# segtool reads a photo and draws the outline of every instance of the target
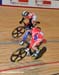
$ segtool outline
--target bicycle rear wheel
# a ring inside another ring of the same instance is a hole
[[[39,52],[37,57],[34,58],[37,59],[43,56],[43,55],[46,51],[48,49],[44,46],[41,50],[40,48],[40,52]]]
[[[38,56],[34,56],[31,58],[36,59],[37,59],[43,56],[44,53],[46,52],[47,48],[45,47],[42,48],[38,50],[40,50],[38,54],[36,55]]]
[[[21,37],[24,33],[25,31],[25,27],[24,26],[20,26],[16,28],[12,31],[12,36],[13,38],[17,38]]]
[[[10,60],[13,62],[17,62],[21,60],[25,57],[27,53],[26,54],[25,48],[21,48],[19,49],[18,49],[14,52],[13,53],[11,56]]]

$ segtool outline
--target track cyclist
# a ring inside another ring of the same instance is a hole
[[[35,13],[27,11],[23,11],[21,15],[22,15],[22,18],[20,22],[21,23],[26,19],[30,20],[28,21],[30,22],[26,23],[26,27],[29,29],[30,29],[34,26],[36,22],[37,16]]]
[[[44,34],[41,29],[40,27],[34,27],[34,29],[33,27],[29,33],[30,35],[31,33],[31,38],[29,43],[29,47],[26,49],[27,55],[31,55],[30,52],[31,48],[33,51],[32,57],[33,56],[37,57],[39,52],[41,51],[39,50],[38,50],[37,46],[40,46],[40,44],[44,39]],[[27,40],[23,38],[22,41],[25,42]]]

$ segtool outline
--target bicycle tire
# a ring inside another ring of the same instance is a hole
[[[44,46],[40,51],[37,57],[34,58],[36,59],[41,58],[46,51],[48,49]]]
[[[13,38],[17,38],[21,37],[24,33],[25,31],[25,27],[24,26],[20,26],[16,28],[12,31],[12,36]]]
[[[22,48],[18,49],[14,52],[12,54],[10,60],[13,62],[17,62],[21,60],[25,57],[27,53],[26,54],[25,48]],[[17,52],[18,52],[18,53],[17,54]]]

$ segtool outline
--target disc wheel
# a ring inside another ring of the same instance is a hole
[[[31,57],[34,59],[36,59],[41,58],[46,51],[47,49],[48,48],[44,47],[41,49],[40,50],[37,56]]]
[[[12,31],[12,37],[14,38],[18,38],[22,36],[24,34],[25,30],[24,26],[20,26],[16,28]]]
[[[13,62],[17,62],[21,60],[25,57],[27,53],[26,54],[25,48],[21,48],[19,49],[14,52],[13,53],[11,56],[10,60]]]

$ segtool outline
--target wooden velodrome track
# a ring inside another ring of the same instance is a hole
[[[0,6],[0,75],[8,75],[6,74],[14,75],[12,74],[17,75],[15,74],[20,75],[52,75],[54,74],[59,75],[59,74],[56,73],[59,73],[59,10],[53,9],[44,9],[32,8],[28,8],[12,7],[8,7]],[[17,63],[13,63],[10,61],[10,57],[13,51],[14,51],[18,48],[20,47],[18,43],[15,43],[15,39],[12,38],[11,33],[13,29],[20,25],[19,22],[19,21],[21,18],[21,12],[24,10],[28,10],[34,12],[38,15],[38,19],[36,20],[38,20],[42,23],[41,24],[37,26],[40,26],[45,34],[45,38],[47,39],[47,43],[45,44],[47,48],[47,50],[45,54],[39,59],[34,61],[34,59],[33,61],[30,57],[26,57],[21,61]]]

